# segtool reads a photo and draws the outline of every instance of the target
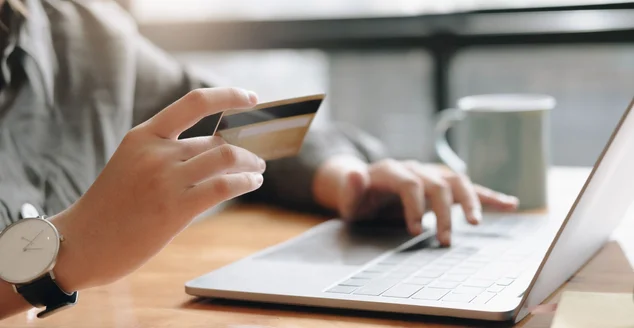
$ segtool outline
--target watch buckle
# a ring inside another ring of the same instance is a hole
[[[78,292],[74,292],[71,296],[71,300],[70,301],[66,303],[62,303],[52,306],[47,307],[46,309],[38,313],[37,316],[39,319],[45,318],[56,313],[60,311],[71,307],[75,305],[77,301],[78,296]]]

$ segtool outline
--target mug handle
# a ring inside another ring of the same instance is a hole
[[[441,111],[436,121],[435,130],[435,149],[442,162],[455,172],[466,174],[466,164],[449,145],[446,136],[447,131],[456,123],[465,118],[465,113],[459,109],[450,108]]]

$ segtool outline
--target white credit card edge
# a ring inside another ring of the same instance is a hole
[[[268,123],[246,128],[243,129],[239,132],[238,137],[239,139],[253,136],[263,134],[294,128],[307,126],[311,122],[312,117],[301,116],[293,119],[279,120],[275,120]]]

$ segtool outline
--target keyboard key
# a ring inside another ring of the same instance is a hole
[[[440,248],[427,248],[425,249],[425,253],[439,256],[447,253],[450,252],[450,248],[442,248],[438,247]]]
[[[485,291],[485,288],[474,287],[460,286],[453,291],[453,293],[458,294],[462,294],[477,295]]]
[[[439,279],[445,281],[462,282],[469,278],[469,276],[465,275],[447,274],[446,274]]]
[[[486,265],[485,269],[492,270],[507,270],[511,268],[507,263],[498,262],[496,261],[492,261],[494,262],[490,262]]]
[[[489,301],[497,294],[494,293],[486,292],[479,295],[473,300],[472,299],[471,303],[476,304],[485,304]]]
[[[403,262],[409,258],[412,254],[399,253],[395,253],[381,260],[380,263],[389,264],[399,264]]]
[[[451,293],[442,298],[442,301],[451,302],[468,303],[472,301],[476,296],[475,295]]]
[[[411,284],[403,283],[395,286],[386,291],[382,296],[389,297],[404,298],[408,298],[421,289],[424,286]]]
[[[430,271],[423,269],[422,271],[416,274],[416,277],[429,278],[437,278],[443,275],[444,273],[444,271]]]
[[[454,266],[450,265],[446,265],[435,263],[433,263],[425,268],[426,271],[435,271],[446,272],[452,268]]]
[[[493,257],[488,255],[482,254],[476,254],[469,258],[468,262],[476,262],[480,263],[485,262],[485,263],[490,262],[495,259]]]
[[[349,286],[343,286],[339,285],[327,290],[327,292],[332,293],[349,294],[353,292],[357,287]]]
[[[410,278],[407,282],[412,284],[423,285],[427,285],[433,282],[434,279],[432,278],[416,277],[412,277],[414,278]]]
[[[463,261],[462,259],[446,258],[442,258],[435,263],[439,265],[444,265],[452,267],[462,262]]]
[[[451,289],[455,288],[459,286],[459,282],[443,281],[437,281],[429,285],[429,287],[438,288]]]
[[[399,272],[411,274],[419,270],[419,268],[415,266],[401,266],[396,269],[395,272]]]
[[[451,291],[448,289],[430,288],[426,287],[421,290],[412,296],[412,298],[416,299],[427,300],[438,300]]]
[[[420,258],[433,259],[438,257],[444,255],[444,253],[437,253],[433,251],[429,251],[429,249],[427,249],[416,253],[414,256],[414,258]]]
[[[469,275],[472,275],[476,273],[477,271],[477,269],[473,268],[455,268],[449,271],[450,274]]]
[[[459,253],[451,253],[447,255],[445,255],[444,259],[449,259],[462,261],[471,256],[469,254]]]
[[[414,265],[418,268],[420,268],[428,266],[433,260],[424,260],[426,261],[409,262],[407,263],[413,265]]]
[[[373,282],[357,290],[354,294],[363,295],[376,296],[380,295],[398,282],[398,280],[390,279],[383,279],[381,280],[373,281]]]
[[[409,261],[404,263],[403,265],[406,265],[414,267],[419,269],[428,265],[431,261],[432,260],[411,260]]]
[[[501,245],[494,245],[481,250],[480,253],[485,255],[496,256],[502,254],[506,249],[505,247],[501,247]]]
[[[494,285],[496,286],[489,287],[487,291],[494,293],[498,293],[502,291],[504,288],[504,286]]]
[[[373,279],[378,278],[383,275],[382,274],[382,273],[363,271],[354,275],[352,278],[365,279]]]
[[[474,279],[470,279],[463,284],[464,286],[486,288],[491,286],[496,282],[493,280],[480,279],[472,278]]]
[[[390,271],[396,267],[394,264],[390,264],[378,263],[364,270],[365,271],[379,273],[384,273]]]
[[[493,281],[500,279],[503,274],[499,272],[486,271],[482,271],[480,272],[479,272],[473,276],[475,278],[489,280],[495,280]]]
[[[486,266],[489,262],[487,261],[477,262],[479,261],[473,261],[469,259],[460,264],[461,265],[456,266],[456,268],[471,268],[480,269]]]
[[[452,253],[458,253],[471,255],[477,253],[479,250],[479,248],[473,247],[458,247],[454,249]]]
[[[495,283],[498,285],[504,286],[508,286],[514,282],[514,279],[508,278],[504,278],[499,280]]]
[[[506,278],[516,279],[524,272],[520,270],[515,270],[513,271],[507,272],[505,275]]]
[[[386,276],[389,278],[398,278],[403,279],[408,277],[412,274],[405,272],[393,271]]]
[[[361,287],[367,285],[370,281],[371,283],[371,279],[363,279],[351,278],[339,284],[339,285],[350,286]]]

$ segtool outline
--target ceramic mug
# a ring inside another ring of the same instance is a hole
[[[547,177],[550,160],[550,113],[555,106],[555,99],[547,95],[515,94],[491,94],[470,96],[459,99],[456,108],[443,110],[439,115],[436,124],[436,139],[435,146],[437,154],[442,161],[454,171],[467,174],[473,182],[504,193],[518,197],[520,203],[519,208],[526,210],[547,207]],[[446,137],[447,131],[460,121],[460,137],[456,141],[459,149],[463,150],[460,156],[450,147]]]

